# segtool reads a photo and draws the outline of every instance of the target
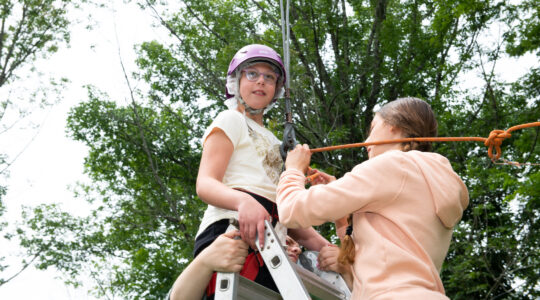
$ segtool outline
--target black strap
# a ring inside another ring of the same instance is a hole
[[[197,236],[195,242],[194,246],[193,255],[195,257],[203,250],[209,245],[220,235],[226,232],[229,225],[229,219],[222,219],[215,222],[210,225],[202,232]],[[272,218],[272,224],[274,227],[279,220],[277,205],[273,202],[264,197],[247,191],[239,190],[248,194],[258,201],[265,209],[269,213]]]

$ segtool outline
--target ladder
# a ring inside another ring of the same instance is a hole
[[[237,273],[218,272],[216,280],[215,300],[249,300],[253,299],[262,300],[272,300],[276,299],[291,300],[345,300],[349,299],[351,294],[343,279],[339,274],[332,272],[323,272],[325,276],[318,275],[297,264],[293,264],[289,259],[287,254],[270,223],[265,220],[265,229],[264,248],[260,248],[260,244],[256,243],[264,262],[267,266],[273,279],[280,293],[279,294],[274,291],[241,276]],[[235,229],[234,222],[231,219],[231,224],[227,230]]]

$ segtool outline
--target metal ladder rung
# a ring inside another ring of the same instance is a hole
[[[302,280],[303,283],[310,295],[319,299],[330,300],[341,300],[346,299],[342,291],[341,291],[331,284],[326,281],[315,274],[309,271],[298,265],[296,265],[296,271]]]
[[[237,273],[232,273],[218,272],[216,280],[216,290],[214,299],[217,300],[225,299],[230,300],[251,300],[255,299],[260,300],[284,300],[279,294],[272,290],[242,276]]]
[[[239,276],[238,296],[237,299],[240,300],[254,300],[252,299],[261,300],[284,300],[279,294],[274,291],[263,286],[255,282],[241,276]]]

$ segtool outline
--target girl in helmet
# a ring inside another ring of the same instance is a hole
[[[259,242],[262,246],[264,239],[264,220],[279,221],[275,202],[276,188],[283,165],[279,149],[280,142],[263,124],[264,113],[269,110],[283,93],[283,86],[287,75],[280,56],[271,48],[257,43],[241,48],[235,55],[230,63],[227,75],[226,93],[228,110],[220,112],[202,137],[203,151],[196,186],[198,196],[208,205],[198,231],[194,249],[194,257],[228,228],[230,217],[239,220],[240,237],[255,250],[255,242]],[[311,250],[318,250],[329,243],[312,228],[290,230],[289,234],[301,244]],[[269,288],[275,288],[272,279]],[[261,239],[255,241],[256,233]]]

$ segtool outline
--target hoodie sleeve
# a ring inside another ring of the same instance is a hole
[[[289,169],[282,173],[277,191],[277,203],[280,220],[283,224],[290,228],[306,227],[316,225],[335,220],[359,210],[375,211],[393,201],[401,191],[406,178],[406,173],[403,169],[403,162],[399,155],[387,154],[386,153],[356,166],[353,170],[337,180],[326,185],[317,185],[306,190],[304,186],[305,178],[301,171],[294,169]]]

